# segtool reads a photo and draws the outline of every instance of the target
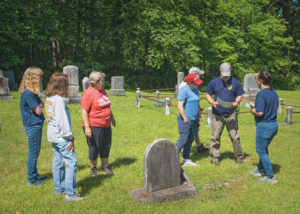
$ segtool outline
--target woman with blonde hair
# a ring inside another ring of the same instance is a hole
[[[28,138],[28,148],[27,173],[27,186],[35,185],[35,186],[45,184],[40,181],[47,178],[38,174],[37,169],[37,160],[40,152],[42,135],[42,131],[44,120],[44,116],[42,112],[44,104],[38,95],[40,91],[43,72],[40,68],[36,67],[28,67],[24,73],[19,90],[20,93],[22,93],[20,101],[20,107],[23,125]]]
[[[96,176],[97,170],[97,160],[99,155],[101,159],[102,170],[109,175],[113,174],[113,173],[109,166],[108,159],[110,151],[111,145],[111,136],[112,138],[111,124],[116,127],[116,123],[112,112],[110,108],[110,100],[104,88],[104,80],[105,74],[93,70],[89,77],[89,81],[91,86],[83,93],[81,100],[82,122],[83,130],[85,134],[88,146],[89,146],[89,157],[91,165],[91,176]]]
[[[52,143],[53,157],[52,168],[53,166],[53,179],[55,192],[56,196],[64,193],[66,194],[65,199],[66,202],[83,200],[85,199],[76,194],[76,179],[77,159],[74,146],[74,138],[72,133],[70,113],[63,98],[64,97],[68,97],[69,92],[68,87],[68,77],[66,74],[58,73],[54,73],[50,78],[46,93],[48,97],[45,103],[46,119],[48,124],[47,135],[48,141]],[[63,165],[66,164],[66,167]]]

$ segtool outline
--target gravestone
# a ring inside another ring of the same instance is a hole
[[[9,89],[12,91],[18,91],[18,85],[15,81],[15,78],[13,70],[7,70],[3,72],[3,76],[7,78],[8,78]]]
[[[89,78],[88,77],[84,77],[82,81],[82,86],[84,92],[90,85],[89,80]]]
[[[68,103],[73,103],[77,104],[81,102],[81,96],[79,92],[79,82],[78,73],[79,75],[78,67],[72,65],[68,65],[63,68],[63,73],[68,75],[69,87],[69,97],[66,99]]]
[[[123,84],[124,86],[124,77],[122,76],[113,76],[111,79],[111,84],[110,95],[113,96],[125,96],[125,90]]]
[[[178,72],[177,77],[177,85],[175,86],[176,90],[175,94],[178,94],[179,90],[179,87],[182,82],[183,82],[184,78],[184,73],[182,72]]]
[[[244,77],[244,88],[243,86],[245,93],[243,96],[246,98],[255,98],[257,94],[260,90],[258,84],[257,86],[256,78],[256,74],[246,74]]]
[[[9,86],[9,79],[3,76],[3,72],[4,71],[0,70],[0,100],[9,100],[13,99],[13,96],[10,95]]]
[[[139,202],[146,203],[159,202],[183,199],[181,198],[194,197],[197,193],[197,191],[190,180],[185,173],[180,167],[179,162],[179,155],[178,150],[175,144],[168,140],[164,139],[157,139],[147,147],[144,153],[144,188],[137,189],[130,192],[131,197],[135,198]]]

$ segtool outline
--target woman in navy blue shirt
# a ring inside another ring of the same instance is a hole
[[[37,94],[40,92],[41,84],[41,79],[43,72],[40,68],[36,67],[28,67],[24,73],[20,87],[18,92],[22,93],[20,101],[20,106],[22,119],[24,128],[26,133],[28,137],[28,148],[27,173],[27,185],[41,185],[45,184],[40,181],[47,178],[38,174],[37,169],[37,161],[39,154],[41,146],[42,133],[42,129],[44,121],[44,116],[42,111],[44,104]]]
[[[277,133],[278,129],[277,117],[278,97],[276,91],[272,88],[272,84],[273,80],[270,72],[266,71],[261,71],[256,75],[256,80],[261,89],[261,91],[257,94],[256,98],[255,105],[250,102],[252,108],[251,113],[255,116],[256,126],[256,150],[259,156],[259,163],[257,169],[252,170],[250,173],[256,176],[263,176],[263,178],[259,179],[258,178],[258,182],[265,182],[273,184],[278,182],[275,177],[273,173],[271,162],[269,156],[268,147],[271,142],[273,138]]]

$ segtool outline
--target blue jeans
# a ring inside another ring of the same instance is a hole
[[[38,172],[37,171],[37,161],[40,151],[41,147],[42,131],[43,124],[39,124],[37,125],[29,126],[25,126],[24,128],[28,138],[28,151],[27,170],[27,178],[28,182],[33,183],[35,183],[37,179]]]
[[[65,141],[65,142],[56,143],[52,143],[53,157],[52,165],[53,169],[53,179],[55,192],[63,192],[68,195],[71,196],[75,195],[76,185],[76,178],[77,160],[75,152],[67,151],[67,147],[69,142]],[[66,166],[65,168],[64,164],[65,162]]]
[[[274,176],[271,163],[269,156],[268,147],[271,142],[273,138],[277,133],[278,129],[278,123],[276,122],[260,122],[256,124],[256,150],[258,154],[260,159],[259,160],[258,169],[259,171],[263,170],[266,172],[266,176],[270,178],[273,178]]]
[[[183,148],[183,158],[186,159],[190,159],[190,154],[192,143],[194,140],[197,132],[198,126],[197,128],[198,122],[198,120],[188,120],[187,124],[186,122],[185,124],[184,122],[180,114],[179,114],[177,118],[177,122],[179,131],[179,138],[176,143],[177,148],[180,150]]]

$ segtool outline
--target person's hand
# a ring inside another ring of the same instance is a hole
[[[232,105],[233,108],[237,108],[238,107],[238,103],[237,102],[233,102]]]
[[[255,106],[253,102],[246,102],[252,107],[250,108],[254,108],[254,106]]]
[[[216,108],[219,104],[217,103],[219,102],[214,101],[212,104],[212,106]]]
[[[91,128],[89,127],[85,127],[85,135],[90,138],[92,137]]]
[[[204,107],[200,106],[199,109],[201,111],[205,110],[204,109]]]
[[[115,128],[116,126],[116,122],[114,118],[115,117],[112,117],[111,122],[111,123]]]
[[[183,119],[184,123],[187,123],[188,122],[188,118],[186,117],[184,118]]]
[[[42,113],[43,109],[43,105],[41,104],[32,109],[35,114],[40,116]]]
[[[67,145],[67,149],[68,153],[70,150],[71,152],[75,151],[74,142],[74,140],[70,140],[68,146]]]

